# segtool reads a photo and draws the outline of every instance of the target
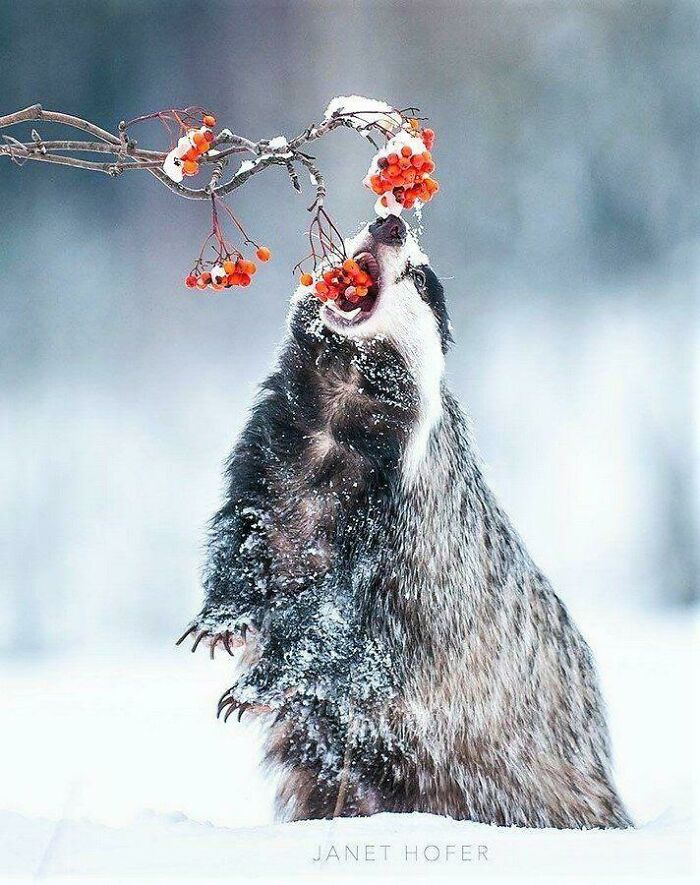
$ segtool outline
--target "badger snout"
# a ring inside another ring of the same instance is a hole
[[[377,218],[353,238],[345,242],[345,252],[374,280],[368,292],[359,303],[344,297],[327,302],[320,307],[320,316],[324,324],[333,331],[344,336],[368,338],[377,336],[406,337],[405,327],[417,324],[419,317],[434,324],[430,310],[416,287],[414,278],[409,274],[410,268],[427,265],[428,261],[409,226],[399,217],[391,215],[386,218]]]
[[[400,246],[405,243],[407,235],[407,228],[401,217],[390,215],[386,218],[382,219],[378,219],[369,226],[369,233],[376,243],[391,246]]]

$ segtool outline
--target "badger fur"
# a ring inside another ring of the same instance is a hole
[[[238,679],[221,700],[219,710],[262,713],[267,724],[267,760],[281,770],[278,803],[279,817],[290,820],[419,811],[488,823],[536,827],[626,827],[631,822],[611,780],[609,737],[590,650],[484,482],[464,415],[444,382],[444,355],[451,340],[443,290],[412,234],[398,218],[375,221],[347,245],[349,255],[365,255],[379,281],[363,312],[341,314],[299,291],[292,300],[287,341],[227,465],[227,499],[212,521],[203,610],[186,634],[208,646],[242,647]]]

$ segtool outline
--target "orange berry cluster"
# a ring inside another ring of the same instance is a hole
[[[321,279],[316,282],[313,290],[316,297],[323,302],[333,301],[343,298],[353,304],[359,303],[368,293],[373,281],[369,274],[361,268],[355,260],[348,258],[340,265],[332,267],[324,272]],[[300,279],[302,286],[310,287],[313,283],[313,276],[308,273],[302,273]]]
[[[383,152],[376,158],[366,183],[376,194],[380,195],[382,205],[388,206],[389,202],[384,195],[391,193],[396,202],[407,209],[411,209],[418,200],[424,203],[428,202],[439,189],[439,183],[430,176],[435,167],[431,152],[435,137],[433,129],[424,129],[413,137],[401,139],[401,136],[390,141],[387,147],[388,152]],[[392,150],[392,142],[395,142],[396,150]],[[419,145],[425,149],[419,150]]]
[[[204,115],[202,120],[203,124],[202,128],[197,130],[193,129],[188,130],[185,137],[188,139],[192,146],[185,152],[181,156],[183,167],[183,172],[185,176],[195,176],[199,171],[199,158],[209,150],[210,144],[214,139],[214,134],[212,130],[216,123],[216,118],[212,115]]]
[[[216,123],[216,118],[208,113],[202,116],[203,125],[199,129],[191,128],[186,130],[185,134],[181,136],[173,149],[167,154],[162,167],[164,173],[174,182],[180,183],[184,176],[192,176],[197,174],[199,170],[199,160],[209,149],[215,137],[212,128]]]
[[[257,271],[257,265],[253,261],[245,259],[241,254],[237,256],[228,256],[219,264],[214,265],[210,269],[198,273],[194,271],[186,277],[185,283],[188,288],[195,288],[203,290],[209,288],[218,291],[235,286],[247,287],[252,282],[252,277]],[[255,253],[260,262],[267,262],[272,255],[268,247],[259,247]]]

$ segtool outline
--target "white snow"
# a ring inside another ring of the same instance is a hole
[[[240,174],[249,170],[255,167],[256,163],[254,160],[246,159],[241,162],[236,173],[236,175]]]
[[[168,153],[162,167],[164,173],[172,180],[177,183],[181,182],[184,176],[183,168],[183,164],[177,147]]]
[[[166,175],[174,181],[178,183],[182,181],[184,174],[182,170],[182,159],[192,148],[196,147],[194,136],[195,132],[199,132],[203,134],[211,131],[208,127],[202,126],[198,130],[192,129],[188,130],[184,135],[180,137],[176,146],[168,154],[165,160],[162,168]]]
[[[210,272],[213,282],[218,283],[223,282],[227,275],[222,265],[218,264],[212,267]]]
[[[374,209],[375,214],[382,218],[386,218],[389,214],[399,216],[404,208],[403,204],[399,203],[393,193],[390,191],[382,195],[380,195],[375,202]]]
[[[269,148],[276,151],[284,150],[288,145],[286,137],[280,135],[273,138],[269,141]]]
[[[125,643],[105,648],[100,655],[1,664],[3,699],[0,715],[0,877],[176,878],[308,878],[325,882],[342,873],[362,878],[442,875],[458,881],[485,876],[524,882],[545,875],[554,883],[574,874],[589,884],[621,875],[640,878],[689,874],[691,861],[690,779],[697,752],[693,731],[691,698],[697,695],[692,666],[698,619],[629,610],[571,611],[594,650],[609,706],[618,785],[639,827],[630,831],[561,831],[500,828],[418,814],[272,825],[273,782],[263,779],[258,766],[260,737],[256,726],[215,720],[216,699],[232,682],[233,660],[223,655],[212,662],[201,650],[196,654],[166,645],[147,655]]]
[[[387,129],[392,130],[399,128],[403,122],[400,114],[386,102],[357,95],[341,96],[333,98],[327,107],[323,117],[325,121],[337,114],[345,114],[352,115],[349,121],[351,126],[365,136],[369,135],[371,131],[370,126],[377,124]]]

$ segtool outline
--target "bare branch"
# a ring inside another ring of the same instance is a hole
[[[85,131],[99,141],[43,140],[37,131],[32,129],[32,142],[24,143],[6,136],[7,145],[0,146],[0,156],[8,156],[17,161],[31,160],[56,164],[114,175],[127,169],[145,168],[164,185],[180,196],[195,200],[210,199],[212,195],[223,197],[233,192],[253,176],[272,165],[284,165],[295,190],[301,190],[295,164],[299,163],[306,168],[317,194],[310,210],[323,206],[326,194],[325,182],[313,159],[302,153],[302,147],[341,127],[354,127],[357,122],[357,114],[340,113],[327,118],[320,124],[313,124],[281,148],[270,148],[271,139],[254,142],[224,128],[212,141],[209,152],[201,157],[201,163],[214,163],[215,169],[208,185],[202,188],[191,188],[171,180],[160,168],[166,157],[166,152],[140,149],[127,135],[129,127],[148,119],[161,118],[163,114],[149,114],[119,125],[119,134],[115,135],[84,119],[64,113],[44,110],[39,103],[0,118],[0,128],[6,128],[23,122],[38,121],[53,122]],[[228,157],[241,152],[251,153],[255,158],[250,165],[240,169],[228,180],[223,180]],[[108,153],[113,155],[114,162],[98,162],[78,157],[63,157],[56,154],[65,153]],[[363,122],[363,134],[372,127],[384,132],[382,125]],[[227,146],[222,150],[217,150],[220,145]],[[174,111],[171,116],[179,118]]]
[[[0,118],[0,128],[4,128],[21,122],[39,120],[44,120],[65,125],[85,131],[102,140],[114,144],[119,144],[119,140],[116,136],[85,120],[71,115],[50,111],[45,111],[39,103],[17,112]]]
[[[202,108],[169,109],[141,116],[127,122],[119,121],[116,135],[87,120],[60,112],[44,110],[38,103],[0,118],[0,130],[26,123],[54,123],[87,133],[91,138],[84,140],[72,138],[47,140],[35,127],[31,129],[28,139],[20,140],[8,134],[1,135],[0,156],[20,166],[28,161],[55,164],[116,176],[128,170],[144,169],[175,194],[189,200],[209,200],[212,207],[212,228],[194,269],[202,269],[213,263],[204,258],[204,251],[213,248],[217,262],[238,255],[244,267],[249,264],[235,247],[226,243],[216,208],[221,207],[243,236],[244,243],[260,249],[248,235],[239,220],[221,200],[270,166],[283,166],[295,191],[301,192],[300,170],[304,170],[315,192],[313,201],[308,209],[313,215],[309,229],[310,257],[315,262],[343,259],[344,255],[343,237],[324,207],[327,194],[326,182],[314,158],[304,151],[307,146],[339,128],[352,128],[373,144],[372,133],[387,139],[397,130],[385,113],[369,108],[365,111],[337,112],[308,127],[290,141],[281,136],[253,141],[225,128],[214,135],[215,118]],[[132,128],[148,120],[161,122],[168,134],[170,151],[142,149],[132,137]],[[208,183],[202,187],[191,187],[173,179],[174,170],[195,174],[205,166],[211,167]],[[231,159],[241,153],[249,155],[234,172],[230,170]],[[405,111],[390,111],[401,125],[410,123]],[[184,136],[190,140],[181,148]],[[91,160],[90,154],[102,156]]]

